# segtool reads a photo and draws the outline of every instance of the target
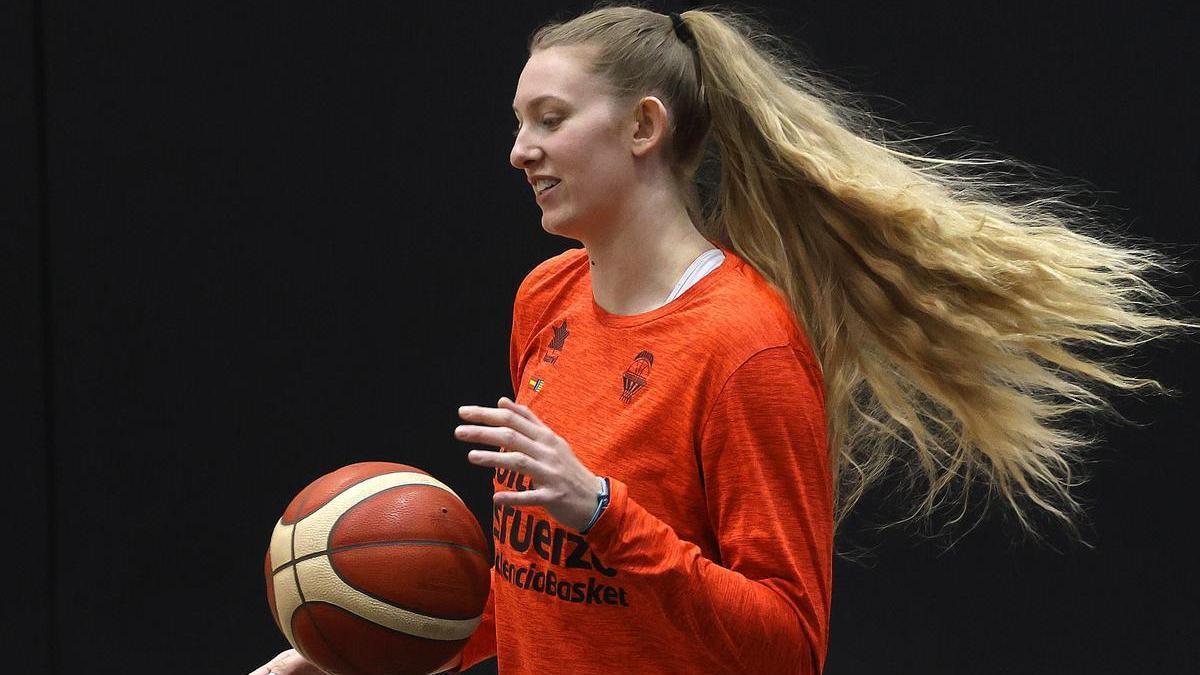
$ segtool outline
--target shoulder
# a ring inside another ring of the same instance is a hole
[[[712,348],[729,357],[729,361],[736,366],[762,351],[786,346],[800,353],[810,352],[809,341],[784,293],[768,281],[748,262],[735,256],[725,281],[713,295],[706,309],[708,328],[705,332],[710,340],[716,341]]]
[[[714,396],[757,396],[765,392],[785,388],[808,391],[805,397],[823,399],[823,379],[822,370],[802,321],[798,319],[785,294],[771,283],[748,262],[734,254],[724,278],[696,309],[694,327],[689,331],[697,349],[708,356],[707,390]]]
[[[570,249],[541,262],[524,277],[517,290],[513,307],[513,339],[518,344],[522,344],[538,331],[543,317],[577,300],[584,292],[591,293],[587,281],[587,269],[588,261],[585,248]]]
[[[533,297],[555,294],[586,271],[587,257],[585,248],[572,248],[539,263],[524,277],[517,290],[517,303]]]

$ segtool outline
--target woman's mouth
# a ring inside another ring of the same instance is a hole
[[[558,179],[539,179],[534,186],[536,196],[540,199],[544,195],[554,189],[561,181]]]

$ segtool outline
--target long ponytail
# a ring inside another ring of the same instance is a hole
[[[607,7],[537,31],[530,51],[569,43],[598,47],[594,67],[624,93],[660,95],[674,116],[674,153],[685,195],[696,198],[694,177],[708,138],[719,157],[720,183],[700,226],[705,235],[728,244],[783,293],[810,339],[823,373],[838,526],[871,485],[899,466],[923,494],[907,519],[932,516],[944,502],[960,505],[958,520],[968,511],[969,487],[978,484],[1003,497],[1026,530],[1036,534],[1027,501],[1074,529],[1076,470],[1091,439],[1060,424],[1070,414],[1103,411],[1120,417],[1091,384],[1172,394],[1157,381],[1116,372],[1117,361],[1083,353],[1094,347],[1129,348],[1176,331],[1200,327],[1189,317],[1169,316],[1175,303],[1146,279],[1149,272],[1174,273],[1179,264],[1155,249],[1106,229],[1094,211],[1070,203],[1067,188],[1043,188],[987,166],[1027,168],[1013,159],[933,158],[915,142],[902,141],[848,95],[789,58],[767,32],[746,17],[714,9],[682,13],[695,43],[680,42],[668,17],[636,7]]]

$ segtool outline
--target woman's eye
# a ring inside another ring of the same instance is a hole
[[[550,129],[554,129],[561,124],[563,118],[551,116],[542,118],[541,125]],[[519,123],[514,129],[512,133],[514,137],[518,136],[522,126]]]

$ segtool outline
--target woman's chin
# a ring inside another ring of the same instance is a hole
[[[550,214],[543,212],[541,223],[544,230],[549,233],[564,236],[569,236],[568,232],[571,224],[569,220],[561,218],[554,214]]]

